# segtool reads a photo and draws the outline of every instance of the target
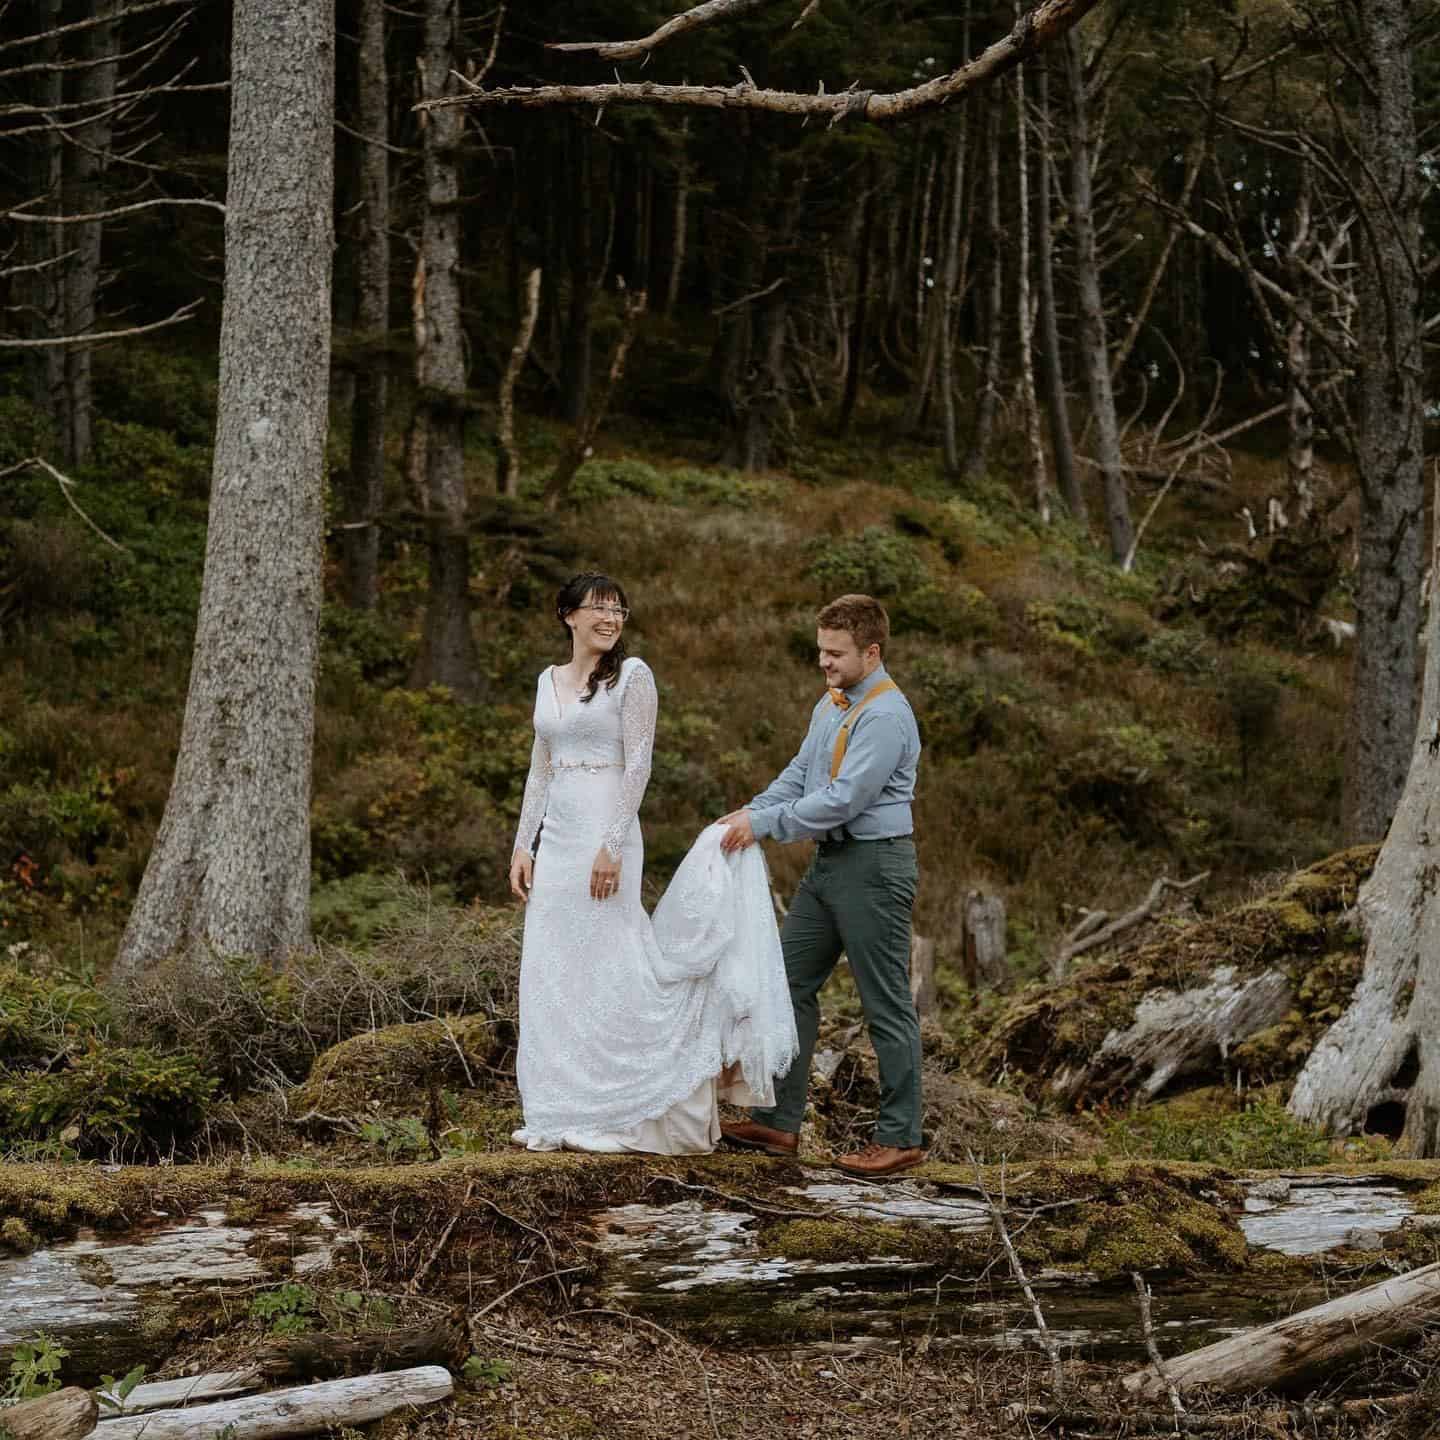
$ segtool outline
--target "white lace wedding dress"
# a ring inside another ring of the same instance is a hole
[[[773,1105],[773,1079],[787,1069],[796,1052],[796,1035],[763,857],[758,845],[728,858],[720,853],[721,827],[709,826],[685,859],[651,920],[640,901],[644,851],[637,813],[649,778],[657,708],[654,677],[644,661],[631,657],[613,690],[601,687],[590,701],[562,703],[551,668],[539,676],[534,718],[535,739],[515,849],[529,851],[541,834],[524,926],[517,1073],[525,1124],[512,1138],[530,1148],[703,1154],[719,1139],[717,1098],[747,1105]],[[622,863],[619,893],[604,901],[589,898],[590,872],[601,844]]]

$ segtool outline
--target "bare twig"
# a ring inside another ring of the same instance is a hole
[[[218,201],[200,198],[176,198],[167,197],[141,201],[104,211],[77,215],[35,215],[22,210],[0,211],[0,218],[26,224],[68,225],[115,219],[121,216],[156,207],[202,207],[225,213],[225,205]]]
[[[711,311],[712,316],[717,317],[767,296],[786,283],[787,276],[782,275],[764,288],[741,297]]]
[[[422,1283],[447,1244],[452,1233],[462,1217],[474,1191],[475,1182],[471,1180],[468,1185],[460,1203],[441,1233],[436,1243],[412,1277],[407,1287],[408,1292],[412,1294],[418,1292]]]
[[[1151,1311],[1151,1291],[1139,1272],[1132,1272],[1132,1278],[1137,1294],[1143,1335],[1147,1351],[1155,1370],[1165,1382],[1174,1415],[1178,1419],[1187,1413],[1173,1379],[1166,1369],[1155,1339]]]
[[[727,20],[759,7],[767,0],[704,0],[704,2],[673,17],[647,36],[632,41],[551,43],[547,48],[567,53],[592,53],[602,60],[621,61],[641,58],[672,38],[721,20]]]
[[[1064,1376],[1062,1359],[1058,1344],[1049,1330],[1044,1314],[1012,1240],[1004,1217],[1003,1208],[1006,1202],[1005,1189],[1005,1170],[1003,1161],[1001,1167],[1001,1196],[998,1204],[985,1186],[981,1164],[972,1152],[969,1157],[976,1172],[978,1189],[989,1209],[994,1227],[1003,1247],[1013,1275],[1030,1305],[1036,1324],[1039,1340],[1051,1364],[1052,1387],[1057,1399],[1064,1394]]]
[[[123,545],[113,539],[91,519],[75,500],[71,492],[75,482],[64,475],[42,457],[31,457],[0,473],[6,474],[26,468],[40,468],[55,480],[68,504],[83,521],[106,543],[119,552],[127,555],[131,552]]]
[[[202,301],[197,300],[187,304],[165,319],[147,324],[114,331],[88,332],[64,336],[29,339],[15,339],[0,336],[0,349],[24,349],[62,347],[79,347],[136,336],[182,323],[192,317]]]
[[[1202,872],[1183,882],[1176,882],[1163,875],[1154,881],[1145,899],[1137,906],[1098,930],[1060,948],[1052,964],[1052,979],[1057,981],[1063,978],[1071,961],[1079,955],[1107,943],[1152,915],[1166,892],[1172,890],[1179,894],[1188,893],[1209,878],[1211,871]]]
[[[558,1278],[562,1276],[583,1271],[589,1267],[583,1266],[575,1266],[530,1277],[512,1286],[468,1317],[470,1325],[474,1324],[517,1292],[531,1285]]]

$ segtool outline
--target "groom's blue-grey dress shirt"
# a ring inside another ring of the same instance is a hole
[[[841,770],[834,780],[829,777],[838,730],[849,712],[834,704],[828,692],[816,704],[804,742],[798,753],[769,787],[749,802],[753,834],[786,842],[805,840],[878,840],[910,835],[913,830],[912,803],[921,744],[914,713],[900,690],[890,690],[873,698],[853,720]],[[844,693],[853,706],[888,676],[882,665]]]

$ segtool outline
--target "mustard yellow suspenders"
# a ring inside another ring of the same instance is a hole
[[[887,678],[874,686],[862,699],[850,706],[836,737],[831,763],[830,776],[832,781],[837,777],[841,769],[848,745],[849,732],[860,710],[873,699],[882,694],[900,688],[893,680]]]

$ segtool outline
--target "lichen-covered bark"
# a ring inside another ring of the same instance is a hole
[[[162,823],[115,965],[121,979],[169,952],[185,949],[198,958],[221,953],[277,957],[309,943],[310,803],[318,619],[321,602],[322,485],[329,367],[334,24],[333,0],[240,0],[235,7],[224,302],[220,351],[219,406],[206,558],[194,657],[176,771]]]
[[[1412,71],[1412,0],[1347,0],[1365,82],[1357,86],[1363,205],[1360,254],[1356,271],[1359,422],[1357,466],[1362,500],[1358,537],[1356,648],[1348,722],[1343,824],[1351,842],[1383,839],[1405,784],[1416,720],[1416,679],[1423,538],[1422,352],[1420,326],[1420,204],[1424,182],[1416,136]]]

